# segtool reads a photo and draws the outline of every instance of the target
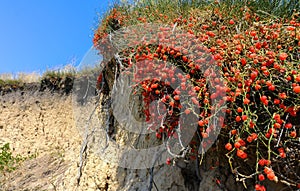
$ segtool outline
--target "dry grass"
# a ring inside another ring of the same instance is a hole
[[[48,76],[52,77],[51,76],[63,77],[69,75],[74,75],[77,73],[76,68],[76,67],[71,64],[68,64],[63,67],[58,69],[48,70],[41,74],[38,72],[24,73],[26,72],[20,72],[16,74],[8,73],[4,73],[0,74],[0,81],[1,81],[6,84],[10,84],[12,82],[19,82],[24,84],[29,83],[37,83],[41,81],[44,77]]]
[[[10,73],[6,73],[0,74],[0,80],[7,81],[19,81],[25,83],[30,83],[39,82],[39,81],[41,77],[41,75],[40,74],[36,72],[29,73],[25,73],[21,72],[23,73],[19,73],[15,75],[14,75]]]
[[[17,79],[23,82],[26,83],[40,82],[39,81],[41,77],[42,76],[38,73],[34,72],[30,73],[19,73],[17,78],[19,78]]]

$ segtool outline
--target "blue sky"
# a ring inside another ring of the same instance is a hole
[[[82,58],[92,45],[93,29],[97,26],[98,14],[102,15],[108,8],[111,0],[13,0],[0,0],[0,73],[11,73],[15,74],[19,72],[42,72],[47,69],[51,69],[63,66],[69,63],[73,60],[77,60],[76,64],[78,65]]]

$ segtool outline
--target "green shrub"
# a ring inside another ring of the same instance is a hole
[[[20,162],[26,159],[26,158],[19,155],[15,156],[14,157],[9,146],[9,143],[7,143],[0,147],[0,172],[10,172],[16,169]]]

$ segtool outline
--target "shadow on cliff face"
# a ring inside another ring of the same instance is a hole
[[[46,77],[43,79],[42,80],[40,86],[40,91],[44,91],[48,89],[49,90],[53,92],[62,92],[68,95],[69,94],[71,93],[73,88],[74,76],[70,76],[72,75],[64,77]]]

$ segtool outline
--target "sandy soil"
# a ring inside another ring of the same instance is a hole
[[[34,91],[28,91],[24,92],[17,92],[4,95],[0,97],[0,145],[9,143],[14,155],[30,156],[35,155],[37,157],[26,161],[13,173],[0,174],[0,190],[98,190],[104,190],[107,182],[107,176],[110,170],[109,166],[91,153],[85,167],[83,175],[79,187],[77,183],[79,156],[82,140],[74,121],[72,102],[72,96],[67,96],[59,94]],[[109,186],[112,190],[116,189],[117,184],[115,183]],[[113,182],[112,177],[108,182]],[[105,175],[101,176],[102,171]]]

